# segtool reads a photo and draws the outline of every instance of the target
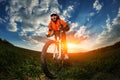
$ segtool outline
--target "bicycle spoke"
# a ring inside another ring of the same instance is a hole
[[[59,49],[58,44],[54,41],[50,41],[52,42],[49,42],[45,45],[42,53],[42,57],[41,57],[43,61],[42,64],[43,65],[45,66],[42,67],[46,75],[46,76],[51,77],[48,75],[57,75],[59,71],[60,71],[62,66],[61,67],[62,62],[63,61],[58,59],[59,53]]]

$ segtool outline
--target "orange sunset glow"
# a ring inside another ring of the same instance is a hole
[[[87,46],[87,44],[79,44],[73,43],[69,43],[67,44],[68,48],[68,53],[72,53],[85,52],[89,50]]]
[[[68,49],[68,53],[73,53],[80,52],[84,52],[90,50],[87,46],[88,44],[89,46],[89,43],[85,43],[85,41],[86,41],[88,37],[83,36],[79,37],[76,37],[72,35],[73,36],[69,35],[68,36],[67,45]]]

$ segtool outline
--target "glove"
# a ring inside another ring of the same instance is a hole
[[[47,34],[46,37],[50,37],[50,34]]]
[[[65,27],[61,27],[60,30],[65,31],[65,32],[70,30],[70,27],[68,25]]]
[[[69,31],[70,29],[70,28],[68,25],[62,29],[65,31]]]

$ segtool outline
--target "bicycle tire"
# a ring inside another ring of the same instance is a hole
[[[53,55],[47,52],[47,51],[50,45],[53,44],[55,44],[58,48],[58,42],[54,41],[56,40],[51,40],[47,42],[44,46],[42,50],[41,59],[41,64],[43,71],[47,77],[52,79],[57,77],[57,74],[56,76],[57,73],[51,73],[54,71],[51,71],[51,68],[50,70],[48,65],[51,63],[49,62],[47,62],[47,58],[48,59],[51,58],[52,59],[50,56]],[[54,67],[55,66],[57,65],[57,68],[61,69],[60,68],[60,66],[58,67],[59,66],[55,63],[54,66],[52,63],[54,62],[51,62],[52,66]],[[55,69],[56,71],[58,70],[56,69]],[[47,56],[48,54],[48,58]],[[48,60],[49,61],[51,60]],[[53,60],[53,61],[54,61],[55,60]],[[59,63],[58,62],[58,64],[59,64]],[[55,64],[56,64],[56,65],[55,65]]]

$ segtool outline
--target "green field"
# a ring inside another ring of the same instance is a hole
[[[32,79],[40,78],[41,73],[42,73],[40,65],[40,60],[39,55],[40,57],[40,52],[37,52],[24,49],[16,47],[9,43],[5,41],[3,42],[4,41],[0,41],[0,80],[27,80],[29,78],[34,78]]]
[[[71,65],[67,67],[62,68],[62,70],[60,73],[59,77],[56,79],[54,80],[120,80],[120,42],[111,46],[103,48],[88,52],[84,53],[77,53],[69,54],[70,58]],[[40,52],[28,50],[13,46],[13,45],[6,41],[2,41],[0,38],[0,80],[49,80],[44,74],[42,70],[41,71],[40,56]]]

